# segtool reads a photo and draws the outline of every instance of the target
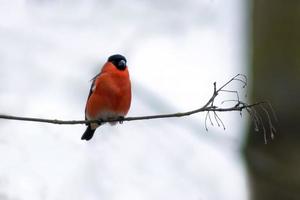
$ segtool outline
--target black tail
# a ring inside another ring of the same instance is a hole
[[[81,140],[90,140],[93,136],[96,129],[91,129],[91,127],[89,124],[86,130],[83,135],[82,134]]]

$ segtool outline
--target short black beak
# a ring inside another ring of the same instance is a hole
[[[120,60],[117,67],[119,70],[124,70],[126,67],[126,62],[124,60]]]

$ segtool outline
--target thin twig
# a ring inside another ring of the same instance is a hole
[[[245,106],[235,107],[222,108],[212,107],[204,107],[186,112],[182,112],[167,114],[155,115],[128,117],[118,119],[96,120],[70,120],[48,119],[42,118],[22,117],[10,115],[5,115],[1,114],[0,117],[2,119],[14,120],[25,121],[37,122],[64,125],[84,124],[93,123],[117,122],[128,121],[147,120],[152,119],[169,118],[182,117],[192,115],[197,113],[209,111],[216,112],[240,111],[248,107],[250,107],[258,105],[262,103],[264,102],[259,102],[257,103]]]
[[[247,77],[242,74],[238,74],[232,78],[220,87],[218,89],[215,81],[214,83],[213,94],[204,106],[190,111],[184,112],[180,112],[168,114],[164,114],[143,116],[130,117],[109,119],[103,120],[104,119],[96,120],[67,120],[49,119],[41,118],[23,117],[8,115],[0,114],[0,119],[16,120],[46,123],[56,124],[63,125],[86,124],[95,123],[101,124],[107,122],[118,122],[144,120],[156,119],[169,118],[182,117],[192,115],[197,113],[206,112],[205,121],[205,129],[208,130],[207,123],[208,119],[210,123],[212,127],[214,124],[210,115],[210,112],[213,112],[215,121],[220,128],[221,125],[224,130],[225,126],[221,118],[217,114],[217,112],[222,112],[237,111],[241,114],[244,109],[248,112],[254,124],[256,132],[261,127],[263,131],[265,142],[267,142],[266,129],[261,115],[256,111],[255,107],[260,107],[264,112],[267,118],[268,123],[271,135],[271,138],[273,138],[276,131],[272,121],[271,116],[277,121],[277,118],[273,109],[269,102],[259,102],[251,104],[246,103],[241,101],[239,97],[239,93],[235,91],[224,88],[234,81],[242,83],[243,88],[247,86]],[[235,106],[227,107],[219,107],[214,104],[216,97],[222,92],[226,92],[235,93],[238,99],[228,100],[221,101],[221,105],[226,102],[236,102]],[[262,105],[266,105],[271,111],[272,115],[270,115],[267,109]]]
[[[225,126],[225,125],[221,119],[217,114],[214,110],[215,121],[216,119],[217,123],[219,120],[224,130],[226,129]],[[220,126],[219,122],[218,125],[219,126]]]

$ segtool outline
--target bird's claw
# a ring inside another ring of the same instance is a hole
[[[97,123],[100,127],[101,126],[103,122],[100,118],[98,121],[97,119]]]
[[[119,124],[122,124],[124,121],[124,117],[123,116],[119,116],[118,119]]]

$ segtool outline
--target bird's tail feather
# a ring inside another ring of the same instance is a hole
[[[93,136],[96,129],[91,129],[91,127],[89,124],[86,130],[83,135],[82,134],[81,140],[90,140]]]

